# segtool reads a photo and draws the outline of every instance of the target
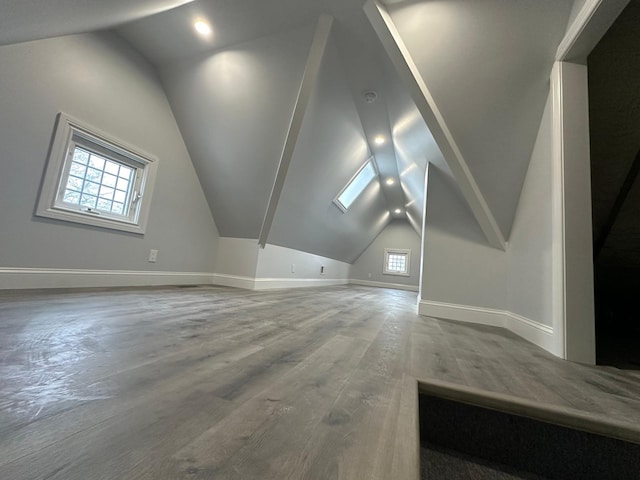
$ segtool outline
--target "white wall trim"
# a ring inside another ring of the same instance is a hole
[[[349,279],[311,279],[289,278],[256,278],[216,273],[198,272],[131,271],[121,270],[56,269],[50,268],[21,268],[7,267],[0,269],[0,290],[100,287],[186,285],[215,285],[226,286],[251,290],[262,290],[342,285],[350,283]]]
[[[426,300],[420,300],[418,312],[421,315],[478,324],[501,327],[505,327],[504,315],[505,311],[488,308],[438,302]]]
[[[418,286],[401,284],[396,283],[380,282],[366,280],[356,279],[349,279],[348,283],[356,285],[375,287],[382,288],[397,289],[418,292],[419,289]]]
[[[241,276],[227,274],[213,273],[213,284],[218,285],[251,290],[255,290],[255,278],[251,277]]]
[[[431,301],[421,300],[417,309],[420,315],[471,323],[500,327],[508,330],[536,345],[552,353],[557,354],[554,350],[554,331],[552,327],[530,319],[515,313],[503,310]]]
[[[556,55],[556,60],[561,61],[565,60],[569,52],[583,32],[602,2],[602,0],[586,0],[584,4],[574,19],[572,23],[568,28],[564,37],[558,47]]]
[[[349,283],[349,279],[328,279],[306,278],[257,278],[215,273],[213,276],[213,283],[217,285],[226,286],[251,290],[271,290],[297,288],[315,287],[341,285]]]
[[[31,268],[0,267],[0,290],[15,289],[73,288],[92,287],[143,286],[213,284],[214,274],[205,272],[175,272],[153,271],[101,270],[73,269]]]
[[[297,288],[316,287],[329,286],[344,285],[349,283],[349,279],[328,279],[306,278],[256,278],[255,283],[254,290],[265,290],[284,289]]]
[[[586,63],[586,58],[629,2],[629,0],[586,0],[572,23],[567,29],[564,37],[558,47],[556,54],[556,61],[569,61],[581,63]]]
[[[561,358],[566,358],[565,335],[565,329],[566,313],[565,308],[566,294],[565,289],[566,285],[565,266],[565,220],[564,216],[565,208],[564,187],[565,183],[564,174],[564,147],[562,71],[563,62],[555,62],[551,76],[552,114],[552,216],[552,301],[553,323],[556,334],[556,350]]]
[[[505,311],[505,328],[536,345],[556,355],[555,346],[554,331],[553,327],[537,322],[512,312]]]
[[[552,257],[554,268],[552,283],[554,316],[553,323],[557,338],[555,350],[561,358],[595,365],[595,318],[593,292],[593,254],[591,240],[591,184],[589,168],[589,139],[587,66],[566,62],[554,62],[551,78],[551,87],[553,102],[552,158],[553,162],[552,183],[553,214]]]

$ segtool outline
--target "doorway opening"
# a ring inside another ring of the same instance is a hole
[[[597,363],[627,369],[640,370],[640,314],[638,302],[640,289],[640,68],[640,0],[631,0],[587,58],[589,81],[589,106],[593,231],[596,350]]]

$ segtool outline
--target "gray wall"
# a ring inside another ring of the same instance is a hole
[[[0,211],[0,267],[67,268],[213,272],[218,233],[163,89],[154,72],[121,38],[108,33],[64,37],[0,47]],[[142,236],[33,217],[56,116],[59,111],[63,111],[159,158],[158,174],[146,234]],[[159,249],[158,262],[150,265],[147,261],[150,248]]]
[[[424,244],[424,251],[421,292],[421,299],[450,304],[504,310],[506,303],[506,253],[487,245],[483,234],[475,220],[460,191],[451,178],[430,164],[427,176],[426,205],[426,220],[423,240]]]
[[[393,220],[387,226],[353,264],[351,270],[351,278],[376,282],[401,284],[405,285],[418,286],[420,277],[421,240],[411,225],[405,220]],[[410,276],[404,276],[383,274],[384,258],[384,248],[410,249],[411,253]]]
[[[346,281],[349,277],[350,264],[324,257],[279,246],[267,244],[264,249],[259,249],[256,277],[261,278],[290,279],[317,279],[321,280],[342,279]],[[292,265],[295,265],[294,271],[292,273]],[[321,274],[321,267],[325,268]]]
[[[552,145],[551,141],[552,129],[552,104],[550,95],[546,105],[516,214],[509,242],[508,255],[508,310],[524,317],[552,327],[552,286],[553,282],[552,257]]]
[[[220,237],[217,250],[217,259],[215,272],[221,274],[254,278],[256,274],[257,263],[259,248],[257,239],[232,238],[228,237]]]

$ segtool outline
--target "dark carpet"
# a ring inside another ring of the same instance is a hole
[[[436,479],[541,478],[568,480],[601,480],[605,479],[628,480],[640,480],[640,445],[524,417],[427,395],[420,395],[420,431],[421,443],[428,448],[423,450],[423,469],[429,470],[423,478]],[[537,476],[524,476],[524,472]]]

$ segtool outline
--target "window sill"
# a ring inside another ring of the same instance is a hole
[[[390,272],[384,271],[383,274],[384,275],[401,276],[408,277],[412,276],[408,273],[394,272]]]
[[[38,209],[36,216],[75,223],[115,230],[144,235],[145,229],[140,225],[99,216],[90,216],[86,214],[70,210],[66,210],[54,208],[50,208],[42,210]]]

